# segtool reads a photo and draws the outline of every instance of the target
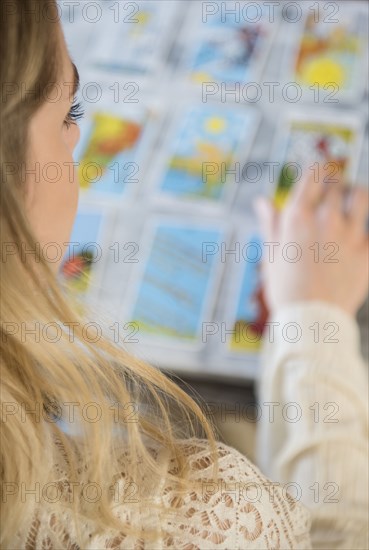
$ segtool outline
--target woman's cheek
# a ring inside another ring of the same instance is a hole
[[[74,150],[79,141],[80,137],[80,129],[78,125],[76,124],[71,128],[72,130],[72,136],[71,138],[72,142],[71,144],[72,148],[73,153],[74,151]]]
[[[76,124],[71,124],[68,128],[65,124],[64,129],[64,140],[66,145],[69,150],[71,155],[72,155],[77,144],[80,138],[80,129],[78,125]]]
[[[78,124],[71,124],[69,127],[65,126],[63,135],[64,143],[66,147],[68,156],[68,162],[66,163],[68,166],[68,178],[69,182],[73,182],[75,201],[78,201],[79,189],[78,172],[73,159],[73,153],[76,146],[79,140],[80,136],[80,130]]]
[[[63,177],[64,187],[61,191],[64,195],[65,211],[67,218],[72,218],[74,220],[78,205],[79,189],[78,172],[73,159],[73,153],[80,136],[80,131],[78,125],[72,123],[69,127],[65,126],[63,130],[63,138],[67,160],[63,163],[65,168]],[[69,188],[69,192],[66,193],[65,183]]]

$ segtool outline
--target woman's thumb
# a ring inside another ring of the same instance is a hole
[[[265,239],[271,240],[275,237],[278,215],[277,211],[270,200],[264,197],[258,197],[254,202],[254,208],[258,217],[262,234]]]

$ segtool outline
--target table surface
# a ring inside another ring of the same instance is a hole
[[[208,378],[208,374],[205,376],[189,376],[186,373],[180,374],[176,371],[174,376],[177,382],[185,390],[189,392],[192,397],[196,398],[196,392],[207,402],[220,402],[230,404],[237,402],[248,403],[256,402],[255,389],[255,385],[253,381],[242,380],[238,381],[228,381],[225,375],[224,379]],[[361,349],[363,357],[367,365],[369,364],[369,297],[359,311],[357,317],[359,325],[361,337]],[[195,391],[191,392],[187,385],[192,386]]]

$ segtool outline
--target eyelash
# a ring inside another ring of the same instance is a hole
[[[84,110],[81,103],[75,99],[64,121],[64,124],[69,128],[71,124],[76,124],[84,115]]]

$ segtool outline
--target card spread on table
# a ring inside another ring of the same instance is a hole
[[[222,245],[232,251],[236,232],[240,242],[262,245],[251,209],[255,196],[269,194],[280,209],[304,173],[317,176],[322,164],[330,164],[329,178],[336,179],[340,170],[347,183],[357,184],[365,162],[359,163],[367,117],[364,95],[367,78],[367,42],[368,4],[363,2],[247,2],[199,2],[156,0],[127,1],[99,0],[86,9],[81,4],[73,10],[63,9],[63,22],[70,54],[80,73],[80,93],[86,116],[79,121],[81,137],[74,151],[81,190],[80,205],[69,248],[61,267],[61,278],[78,302],[98,301],[113,312],[117,321],[137,322],[138,349],[159,367],[242,378],[257,377],[257,356],[268,329],[268,312],[261,278],[261,259],[242,258],[233,266],[231,253],[222,258]],[[77,12],[72,26],[69,12]],[[253,181],[253,165],[259,176]]]

